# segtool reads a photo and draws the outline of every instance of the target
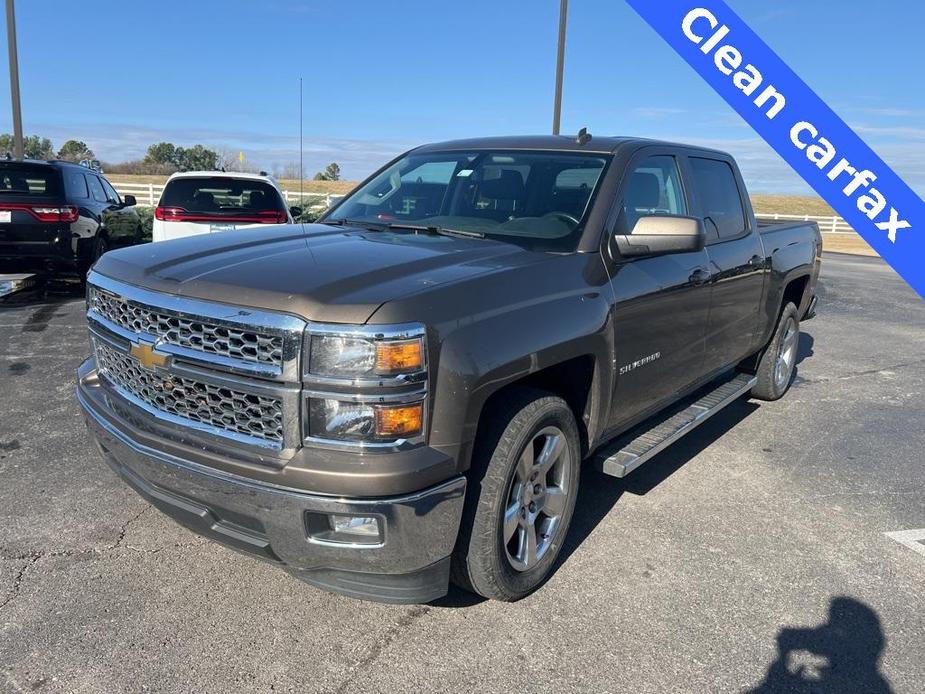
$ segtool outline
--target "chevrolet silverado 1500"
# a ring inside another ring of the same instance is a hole
[[[87,311],[93,355],[78,370],[78,398],[99,448],[111,467],[144,498],[192,530],[271,562],[321,588],[384,602],[426,602],[446,594],[450,580],[485,597],[513,601],[531,592],[549,575],[570,525],[583,464],[623,477],[736,398],[779,399],[792,383],[801,321],[813,316],[822,239],[814,223],[758,225],[735,161],[720,151],[640,139],[543,136],[479,139],[420,146],[383,167],[314,224],[266,226],[107,252],[88,277]]]

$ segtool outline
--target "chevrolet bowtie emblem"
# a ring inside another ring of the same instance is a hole
[[[156,351],[154,345],[145,342],[131,343],[130,350],[130,354],[137,359],[141,366],[148,370],[152,370],[156,367],[162,367],[166,365],[167,360],[167,356]]]

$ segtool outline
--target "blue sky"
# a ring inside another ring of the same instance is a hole
[[[16,6],[25,132],[49,136],[57,147],[70,136],[86,141],[103,160],[118,161],[140,157],[149,143],[164,140],[244,151],[251,162],[266,169],[298,160],[298,77],[305,80],[305,168],[309,176],[329,161],[340,162],[345,177],[361,178],[398,152],[421,142],[479,135],[546,132],[550,129],[558,0],[503,0],[354,2],[201,0],[142,2],[29,0]],[[925,190],[925,94],[921,82],[925,3],[920,0],[775,0],[728,0],[729,4],[921,195]],[[751,130],[622,0],[574,0],[570,3],[562,130],[571,133],[586,125],[592,133],[640,135],[709,144],[735,153],[754,192],[805,192],[809,190]],[[11,131],[5,51],[0,51],[0,131]]]

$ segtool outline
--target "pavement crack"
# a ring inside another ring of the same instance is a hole
[[[40,554],[28,559],[21,567],[18,571],[15,577],[11,588],[8,594],[0,604],[0,609],[4,608],[12,602],[19,594],[25,576],[29,568],[39,560]]]
[[[352,690],[351,686],[358,676],[377,661],[380,656],[402,632],[418,621],[430,611],[430,607],[423,605],[417,605],[399,617],[397,621],[387,629],[382,638],[374,642],[367,655],[353,667],[348,675],[335,691],[338,694]]]
[[[130,526],[140,519],[142,515],[143,515],[152,508],[150,505],[146,505],[142,510],[123,524],[120,529],[119,534],[114,544],[109,547],[107,551],[112,551],[120,548],[124,540]]]

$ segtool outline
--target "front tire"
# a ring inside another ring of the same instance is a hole
[[[578,431],[572,411],[563,399],[541,391],[524,389],[517,391],[483,416],[488,418],[487,430],[481,432],[474,451],[470,495],[453,559],[453,581],[462,587],[490,599],[513,601],[528,595],[546,580],[560,551],[573,514],[580,475],[581,454]]]
[[[793,379],[793,375],[797,360],[800,330],[798,308],[792,303],[787,303],[781,313],[775,333],[761,358],[756,375],[759,380],[751,392],[751,396],[762,400],[771,401],[779,399],[787,392]]]

